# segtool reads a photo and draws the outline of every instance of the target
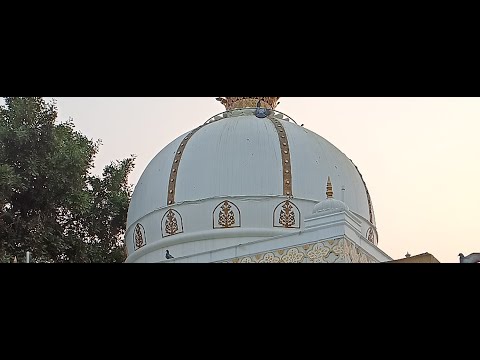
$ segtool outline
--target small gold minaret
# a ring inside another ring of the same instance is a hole
[[[333,194],[333,189],[331,181],[330,176],[328,176],[327,185],[327,192],[326,190],[327,199],[333,198],[334,192]]]
[[[258,105],[263,108],[271,109],[275,109],[278,104],[278,99],[281,97],[219,97],[215,99],[220,102],[225,106],[226,110],[230,110],[242,108],[254,108]]]

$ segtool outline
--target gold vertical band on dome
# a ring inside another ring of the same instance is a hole
[[[178,170],[181,159],[185,148],[188,142],[195,133],[202,128],[206,124],[204,124],[189,132],[184,138],[181,142],[176,152],[173,162],[169,179],[168,193],[167,198],[167,205],[171,205],[175,203],[175,197],[176,183],[178,174]]]
[[[289,145],[285,130],[280,120],[276,119],[269,118],[275,127],[279,139],[282,158],[283,180],[283,196],[293,196],[292,189],[291,161]]]
[[[352,163],[356,169],[364,185],[367,197],[368,207],[369,205],[369,211],[370,223],[374,224],[373,223],[374,217],[373,207],[370,195],[365,181],[363,178],[363,177],[357,166],[352,162]]]

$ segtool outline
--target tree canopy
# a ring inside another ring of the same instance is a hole
[[[10,262],[15,256],[21,261],[30,250],[32,259],[37,262],[122,262],[125,258],[124,236],[128,206],[132,192],[132,186],[128,184],[128,176],[134,166],[134,156],[121,160],[113,161],[103,169],[102,176],[93,175],[94,159],[99,150],[100,142],[91,140],[76,130],[72,120],[57,124],[57,109],[55,101],[47,102],[42,97],[6,97],[4,106],[0,105],[0,262]]]

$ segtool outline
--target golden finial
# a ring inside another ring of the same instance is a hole
[[[332,198],[333,198],[333,189],[331,181],[330,176],[328,176],[327,185],[327,189],[326,196],[327,194],[327,199]]]
[[[278,104],[278,99],[281,97],[217,97],[216,100],[220,102],[225,106],[226,110],[229,110],[241,108],[254,108],[259,106],[264,108],[271,109],[275,109]]]

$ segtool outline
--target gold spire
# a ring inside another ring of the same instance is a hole
[[[279,97],[219,97],[215,99],[220,102],[225,106],[226,110],[229,110],[241,108],[256,108],[260,100],[260,107],[271,109],[275,109],[278,104]]]
[[[331,183],[330,176],[328,176],[327,185],[327,189],[326,196],[327,194],[327,199],[332,198],[333,198],[333,188]]]

